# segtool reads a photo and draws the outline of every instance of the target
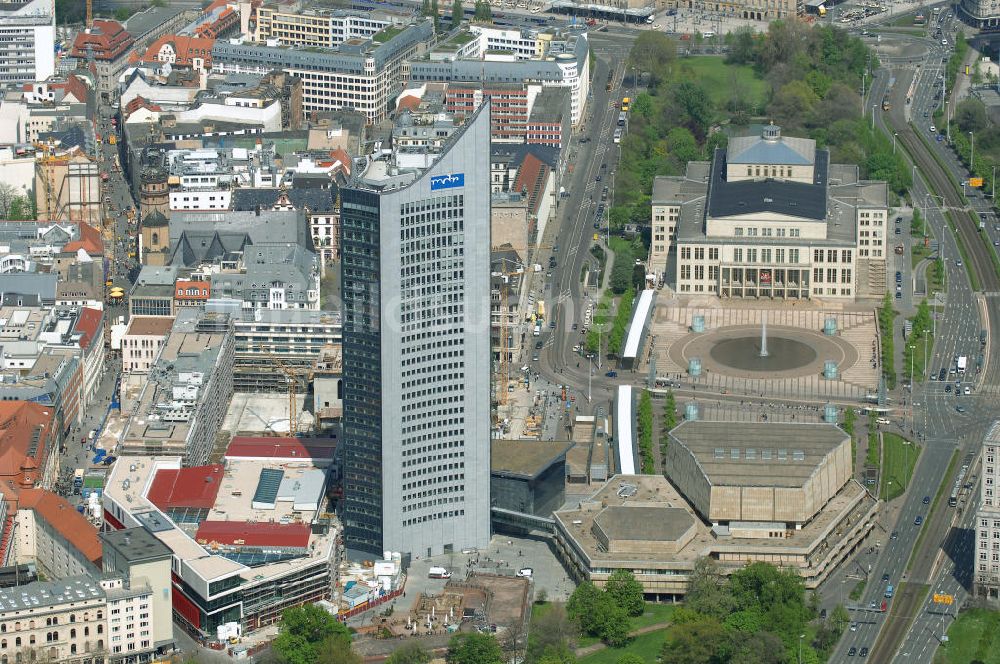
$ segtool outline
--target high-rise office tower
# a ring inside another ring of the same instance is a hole
[[[430,146],[400,148],[356,168],[355,180],[341,194],[344,411],[344,524],[347,548],[378,554],[388,550],[419,558],[487,544],[490,534],[490,182],[490,108],[486,104],[446,141]]]

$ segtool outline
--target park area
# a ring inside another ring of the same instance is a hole
[[[973,609],[962,612],[948,630],[948,640],[938,651],[934,660],[935,664],[972,664],[977,661],[986,664],[1000,664],[1000,612],[978,609]]]
[[[913,470],[920,453],[920,446],[904,439],[897,434],[885,432],[882,436],[883,448],[882,452],[883,466],[881,496],[883,500],[889,501],[903,494],[913,474]]]

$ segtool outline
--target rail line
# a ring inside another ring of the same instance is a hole
[[[959,193],[951,176],[937,160],[910,123],[906,122],[904,112],[906,99],[902,89],[911,87],[898,84],[892,89],[892,110],[887,113],[889,123],[900,142],[922,174],[930,189],[944,199],[947,216],[952,220],[959,244],[965,251],[964,259],[969,261],[969,267],[978,278],[980,289],[989,292],[1000,291],[1000,280],[987,247],[978,229],[979,221],[978,214],[970,209]],[[910,72],[899,72],[899,76],[914,75]]]

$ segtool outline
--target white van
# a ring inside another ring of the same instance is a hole
[[[877,424],[882,425],[890,425],[891,423],[889,419],[885,418],[877,418],[876,420]]]
[[[706,31],[702,33],[703,40],[704,39],[709,39],[715,37],[716,33],[713,31]]]

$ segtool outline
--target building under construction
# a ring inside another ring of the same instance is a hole
[[[98,165],[82,154],[55,155],[46,150],[44,155],[36,161],[35,190],[38,219],[57,221],[82,221],[99,228],[102,222],[101,183],[101,173]]]

